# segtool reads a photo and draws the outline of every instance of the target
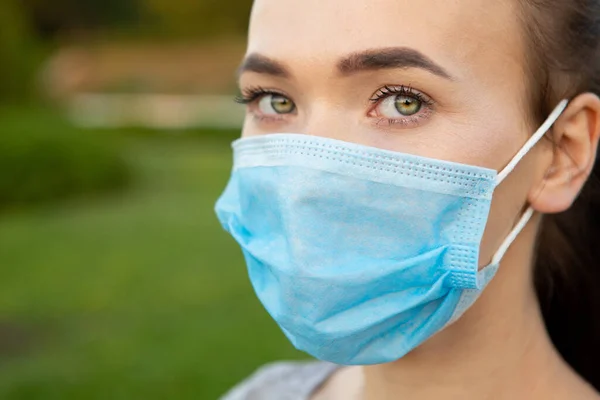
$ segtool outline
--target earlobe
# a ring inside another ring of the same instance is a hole
[[[567,210],[575,200],[589,176],[595,162],[600,134],[600,99],[597,95],[590,93],[585,93],[574,98],[548,134],[553,142],[554,149],[551,164],[543,166],[545,170],[540,185],[530,191],[529,202],[535,210],[541,213],[558,213]]]

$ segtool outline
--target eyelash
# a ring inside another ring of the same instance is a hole
[[[234,101],[239,104],[248,105],[254,102],[262,97],[266,95],[277,95],[281,96],[288,97],[285,93],[269,89],[265,89],[261,87],[250,87],[243,90],[242,93],[234,98]]]
[[[376,126],[392,126],[397,125],[408,126],[412,126],[416,124],[422,119],[428,118],[432,110],[431,109],[436,103],[427,96],[415,90],[411,86],[400,85],[398,86],[386,85],[376,91],[376,93],[368,100],[375,105],[369,112],[370,113],[374,110],[379,103],[388,97],[401,95],[414,98],[422,103],[426,107],[422,112],[414,116],[409,116],[398,119],[393,119],[382,117],[377,118]],[[276,95],[288,97],[285,93],[275,90],[267,89],[257,86],[244,89],[241,94],[234,98],[234,102],[244,105],[251,105],[264,96],[269,95]],[[280,117],[264,116],[253,113],[254,117],[260,121],[280,121],[287,115],[283,113]]]
[[[370,100],[371,102],[376,103],[383,99],[393,95],[402,95],[415,98],[417,100],[429,106],[433,105],[432,100],[425,96],[421,93],[415,90],[411,87],[402,85],[396,86],[385,85],[385,86],[378,90],[375,94]]]
[[[426,119],[431,115],[432,107],[436,104],[432,99],[420,92],[414,89],[410,86],[400,85],[385,85],[376,92],[370,100],[374,105],[370,112],[374,111],[381,102],[391,96],[404,96],[411,97],[421,102],[424,107],[421,112],[413,116],[408,116],[401,118],[393,119],[382,117],[378,118],[376,125],[379,126],[388,126],[400,125],[406,127],[418,125],[419,121]]]

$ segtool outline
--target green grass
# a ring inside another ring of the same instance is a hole
[[[126,153],[136,172],[135,185],[124,193],[94,200],[81,199],[39,208],[20,209],[0,216],[0,399],[196,399],[214,399],[265,362],[285,358],[300,358],[262,308],[252,292],[239,249],[220,227],[213,212],[213,205],[228,179],[231,160],[229,146],[231,135],[221,138],[201,135],[194,138],[136,137],[128,144]]]

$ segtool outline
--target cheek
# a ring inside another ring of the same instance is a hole
[[[495,190],[491,208],[487,224],[484,233],[480,249],[479,265],[484,266],[489,264],[492,258],[498,249],[522,216],[526,208],[528,196],[536,175],[533,171],[535,167],[535,157],[531,153],[528,157],[525,157],[517,167]]]

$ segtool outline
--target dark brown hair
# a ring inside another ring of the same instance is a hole
[[[600,163],[596,162],[592,175],[585,185],[579,197],[569,210],[560,214],[545,215],[538,241],[537,259],[535,267],[535,284],[545,322],[552,341],[563,357],[576,371],[600,391],[600,188],[598,179],[600,175]],[[590,92],[600,94],[600,0],[519,0],[522,10],[522,21],[529,45],[528,54],[532,82],[531,93],[535,123],[541,123],[562,98],[572,98],[581,93]]]

